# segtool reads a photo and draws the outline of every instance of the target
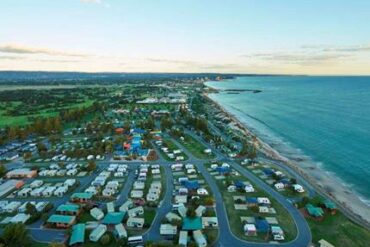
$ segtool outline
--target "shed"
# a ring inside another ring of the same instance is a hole
[[[188,238],[188,232],[186,231],[180,231],[179,240],[179,246],[185,246],[185,247],[187,246]]]
[[[77,224],[72,227],[72,231],[69,243],[70,247],[71,246],[82,244],[84,243],[85,235],[85,224],[81,223],[79,224]]]
[[[127,232],[122,223],[115,225],[114,230],[114,235],[119,239],[123,238],[127,238]]]
[[[107,226],[106,226],[102,224],[101,224],[91,232],[89,236],[90,241],[95,242],[96,242],[104,235],[107,230]]]
[[[160,227],[160,235],[176,235],[177,233],[177,226],[176,226],[169,224],[161,224]]]

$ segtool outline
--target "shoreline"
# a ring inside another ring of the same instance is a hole
[[[323,195],[336,203],[338,208],[349,218],[370,230],[370,221],[369,217],[370,213],[370,207],[363,202],[359,196],[353,192],[346,186],[342,184],[340,180],[327,175],[328,173],[318,167],[315,167],[292,160],[282,155],[268,144],[261,140],[256,134],[249,130],[247,124],[243,122],[208,95],[208,93],[204,93],[203,95],[228,117],[230,118],[232,122],[242,130],[243,134],[250,137],[252,135],[256,137],[258,144],[258,149],[268,158],[272,160],[278,161],[291,168],[315,189],[317,193]],[[216,90],[216,88],[211,88]]]

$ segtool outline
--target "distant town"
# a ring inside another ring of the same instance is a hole
[[[320,192],[300,174],[280,160],[268,155],[259,139],[241,123],[207,96],[218,91],[203,85],[205,81],[230,79],[236,75],[204,74],[130,74],[126,75],[108,74],[103,76],[66,73],[21,75],[9,72],[0,81],[0,236],[0,246],[29,246],[33,247],[56,246],[280,246],[367,246],[370,234],[361,221],[343,212],[339,205],[327,195]],[[350,245],[355,241],[363,241],[364,245]],[[257,89],[250,89],[255,93],[264,93]],[[29,88],[30,81],[35,83]]]

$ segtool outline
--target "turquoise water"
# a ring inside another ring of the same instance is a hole
[[[333,176],[337,176],[344,183],[356,191],[364,201],[370,201],[370,77],[327,77],[305,76],[279,76],[277,77],[239,77],[232,80],[213,82],[208,82],[207,85],[220,89],[261,89],[261,93],[242,92],[238,94],[229,94],[224,91],[218,94],[209,95],[235,115],[250,128],[263,140],[284,155],[292,159],[308,162],[313,162]]]

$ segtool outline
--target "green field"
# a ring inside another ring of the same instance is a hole
[[[339,212],[335,215],[325,215],[325,218],[321,222],[315,221],[311,219],[307,219],[312,233],[314,243],[321,239],[325,239],[332,244],[337,247],[344,247],[351,246],[364,247],[369,246],[370,240],[370,231],[365,229],[346,218],[342,213]]]
[[[170,140],[168,139],[163,139],[163,147],[168,147],[171,151],[179,149],[180,150],[181,150],[177,145]],[[160,153],[162,154],[163,158],[167,160],[168,161],[174,161],[174,159],[169,158],[165,152],[163,152],[160,148]],[[184,157],[184,161],[188,159],[188,157],[183,151],[180,155]]]
[[[204,153],[204,151],[206,148],[205,146],[196,140],[196,139],[189,135],[185,135],[184,137],[184,141],[180,141],[181,144],[188,150],[197,158],[202,159],[208,159],[213,158],[215,157],[213,153],[210,155]]]

